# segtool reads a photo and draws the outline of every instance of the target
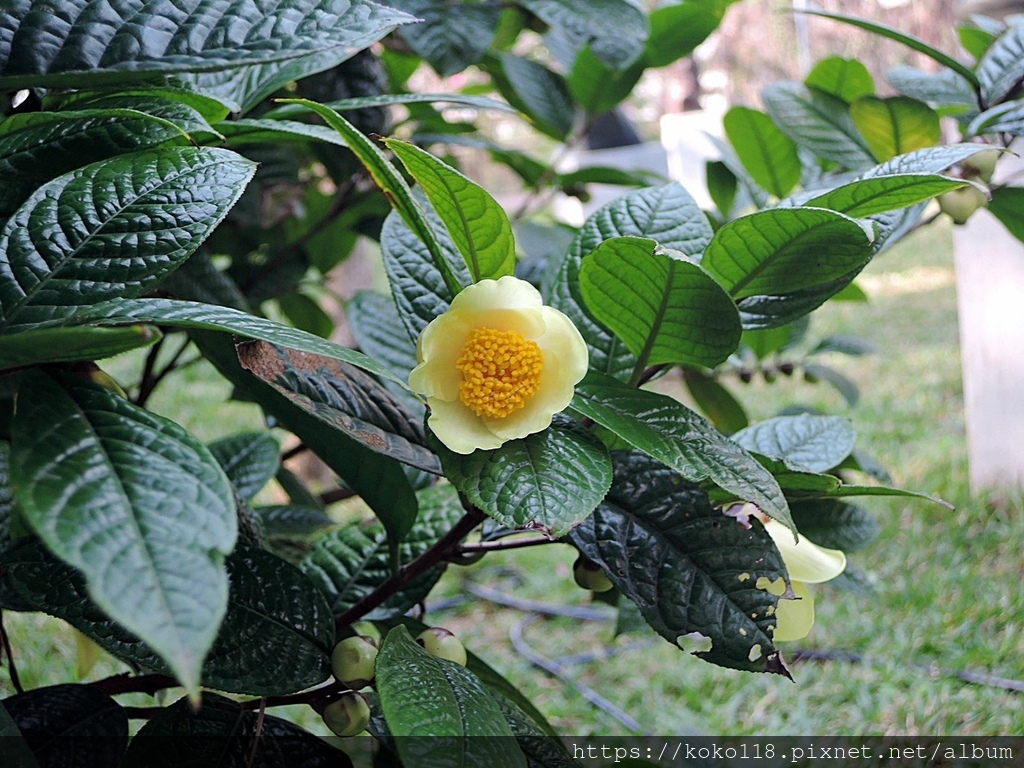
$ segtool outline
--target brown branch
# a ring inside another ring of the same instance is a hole
[[[343,630],[400,591],[419,576],[448,557],[471,531],[486,519],[485,513],[475,507],[469,507],[466,514],[449,531],[423,554],[398,570],[393,577],[382,583],[379,587],[336,618],[335,623],[336,631]]]
[[[162,690],[180,686],[179,682],[171,677],[159,674],[151,674],[135,676],[124,673],[93,682],[89,684],[108,695],[115,695],[125,693],[143,693],[152,695]]]
[[[516,539],[462,544],[455,548],[456,553],[461,554],[510,550],[544,545],[557,542],[557,540],[543,536],[526,539]]]
[[[326,505],[351,498],[357,495],[354,491],[348,488],[339,488],[324,492],[319,495],[319,499],[322,504]]]

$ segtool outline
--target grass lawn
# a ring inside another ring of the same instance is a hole
[[[630,726],[587,701],[571,683],[536,669],[509,639],[515,632],[535,652],[553,660],[588,651],[614,653],[597,661],[565,664],[566,675],[592,689],[636,720],[641,732],[657,734],[921,734],[1024,734],[1022,694],[957,679],[946,670],[964,670],[1024,681],[1024,560],[1024,507],[1019,498],[997,505],[969,495],[952,264],[948,230],[937,226],[916,235],[872,264],[860,281],[872,299],[869,304],[833,304],[815,314],[811,332],[855,334],[871,340],[879,349],[877,356],[828,360],[860,385],[863,397],[851,408],[827,385],[784,380],[772,385],[757,382],[735,388],[754,419],[766,418],[793,402],[850,416],[860,433],[858,445],[890,468],[897,485],[937,495],[956,505],[955,511],[922,501],[866,500],[884,530],[878,542],[852,559],[876,580],[877,595],[864,597],[826,587],[816,589],[818,622],[800,648],[861,655],[864,661],[790,662],[795,683],[776,676],[740,673],[711,666],[646,633],[613,636],[613,622],[553,617],[524,623],[525,614],[481,599],[428,615],[428,620],[455,630],[469,647],[519,683],[563,734],[630,734]],[[547,603],[583,605],[589,598],[571,582],[572,549],[553,546],[490,555],[475,567],[450,569],[434,597],[454,596],[480,586]],[[208,405],[228,398],[229,387],[195,365],[151,401],[151,407],[174,417],[205,440],[260,424],[256,408],[241,404]],[[28,687],[75,680],[73,635],[63,624],[43,616],[6,614],[22,680]],[[94,679],[125,669],[107,656],[88,677]],[[11,692],[6,666],[0,669],[0,694]],[[115,375],[137,369],[125,363],[106,366]]]

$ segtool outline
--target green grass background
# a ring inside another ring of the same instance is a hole
[[[857,653],[867,661],[791,662],[794,680],[717,669],[646,633],[614,637],[612,623],[546,617],[524,628],[523,640],[547,658],[612,650],[611,657],[567,667],[568,674],[635,718],[644,732],[656,734],[812,735],[835,734],[981,735],[1024,734],[1024,697],[996,686],[962,682],[943,670],[964,670],[1024,681],[1024,506],[1019,495],[973,498],[969,490],[952,258],[948,228],[933,225],[875,260],[859,281],[871,298],[868,304],[833,303],[814,314],[811,332],[820,336],[836,333],[861,335],[879,347],[875,356],[827,360],[859,384],[862,399],[852,408],[829,386],[782,378],[772,386],[761,381],[733,388],[756,420],[794,403],[850,416],[860,433],[858,447],[878,457],[893,473],[895,484],[939,496],[956,505],[955,511],[922,501],[872,499],[864,501],[882,523],[881,539],[852,559],[875,578],[877,595],[864,597],[823,586],[815,590],[818,620],[809,638],[786,647]],[[571,682],[542,673],[513,648],[508,634],[525,615],[481,599],[426,617],[457,632],[468,647],[522,686],[562,734],[630,734],[624,723],[585,700]],[[590,598],[571,582],[572,549],[554,545],[491,555],[470,568],[451,567],[434,598],[463,594],[467,586],[486,585],[517,597],[583,606]],[[261,424],[255,407],[226,402],[230,389],[202,363],[176,375],[149,404],[207,440]],[[23,683],[28,687],[76,680],[73,636],[63,623],[41,616],[5,614]],[[93,680],[125,669],[108,656],[88,676]],[[114,361],[104,367],[130,382],[135,360]],[[292,707],[288,712],[316,728],[316,717]],[[5,665],[0,671],[0,693],[11,689]],[[133,697],[132,704],[153,705],[147,697]]]

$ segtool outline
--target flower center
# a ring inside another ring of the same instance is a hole
[[[516,331],[505,331],[481,327],[473,330],[468,336],[456,365],[463,377],[460,387],[460,400],[479,416],[503,418],[524,406],[526,402],[538,389],[544,362],[539,346]]]

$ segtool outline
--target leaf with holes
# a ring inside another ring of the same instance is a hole
[[[236,516],[230,484],[211,453],[175,423],[136,407],[110,391],[71,376],[56,380],[33,370],[23,375],[12,425],[11,479],[17,501],[28,523],[55,554],[84,573],[92,599],[112,618],[140,637],[162,657],[190,692],[198,691],[202,663],[226,611],[228,586],[223,557],[235,546]]]
[[[238,359],[244,369],[252,373],[301,409],[313,415],[367,448],[428,472],[440,474],[440,465],[436,456],[426,445],[421,419],[411,412],[376,380],[360,369],[329,358],[286,349],[262,341],[249,341],[237,346]]]
[[[826,472],[842,463],[852,452],[856,438],[856,433],[847,418],[835,416],[823,416],[804,413],[794,416],[782,416],[757,423],[733,435],[732,439],[748,450],[782,461],[790,468],[815,472]]]
[[[89,0],[62,0],[59,14],[33,3],[20,2],[0,15],[0,88],[11,89],[26,87],[80,88],[91,85],[152,80],[155,73],[216,71],[250,65],[280,62],[334,49],[359,50],[376,41],[397,26],[414,21],[411,16],[364,0],[229,0],[212,4],[199,0],[183,0],[172,5],[130,0],[100,10]]]
[[[584,258],[580,272],[580,290],[590,312],[621,339],[642,366],[672,363],[713,367],[725,361],[737,348],[742,330],[739,315],[730,296],[698,265],[671,251],[659,249],[653,240],[621,236],[607,240]]]
[[[785,498],[774,478],[746,450],[717,431],[706,419],[670,397],[646,390],[632,388],[610,377],[591,371],[578,386],[571,409],[601,425],[629,444],[670,467],[691,482],[709,480],[741,499],[754,503],[766,514],[794,529]]]
[[[591,513],[606,493],[611,481],[611,466],[606,448],[594,435],[567,420],[557,420],[550,428],[522,439],[507,442],[498,449],[457,455],[436,443],[446,475],[455,487],[473,503],[497,521],[511,528],[525,528],[542,531],[553,537],[562,536]]]
[[[131,299],[148,291],[189,257],[225,216],[254,174],[255,164],[227,150],[198,148],[166,149],[138,152],[95,163],[49,182],[33,194],[0,231],[0,328],[22,328],[76,314],[81,308],[110,299]]]
[[[41,766],[74,766],[78,768],[106,768],[118,763],[128,743],[128,716],[124,709],[108,695],[89,685],[63,684],[36,688],[4,699],[2,705]],[[5,758],[10,745],[5,734],[3,744]],[[14,763],[25,768],[31,764]]]
[[[553,282],[543,287],[550,304],[567,315],[579,329],[588,345],[592,369],[624,378],[629,378],[636,363],[635,358],[622,341],[600,323],[586,307],[580,286],[580,271],[584,257],[608,239],[623,236],[649,238],[662,246],[693,257],[704,251],[714,234],[704,213],[685,189],[676,182],[663,186],[638,190],[619,197],[597,211],[587,219],[558,268],[552,270]]]
[[[788,675],[771,638],[778,598],[757,585],[786,577],[785,565],[765,529],[756,520],[748,529],[711,506],[705,493],[671,470],[639,452],[614,454],[615,478],[607,500],[569,536],[584,556],[601,566],[616,587],[637,605],[649,625],[673,645],[684,635],[697,633],[711,640],[711,649],[695,653],[701,658],[728,668]]]
[[[788,194],[801,179],[802,167],[796,145],[772,120],[767,114],[745,107],[734,107],[728,111],[723,119],[723,125],[727,136],[741,162],[754,180],[767,191],[780,198]]]
[[[380,526],[351,525],[327,532],[315,542],[313,548],[300,565],[302,571],[323,592],[335,614],[343,613],[371,593],[391,576],[392,570],[386,535]],[[421,555],[450,529],[465,514],[451,486],[439,486],[419,493],[420,510],[414,525],[401,543],[399,550],[401,561],[407,563]],[[400,615],[417,604],[427,595],[444,571],[443,563],[430,569],[369,614],[372,618]]]
[[[279,447],[276,439],[268,432],[247,432],[223,438],[208,445],[210,451],[220,464],[234,487],[246,501],[250,501],[276,474],[279,464]]]
[[[388,632],[381,645],[376,662],[376,684],[383,713],[404,765],[414,768],[441,765],[498,765],[510,768],[526,768],[527,764],[497,703],[474,674],[456,663],[430,655],[414,641],[405,626],[397,626]]]

